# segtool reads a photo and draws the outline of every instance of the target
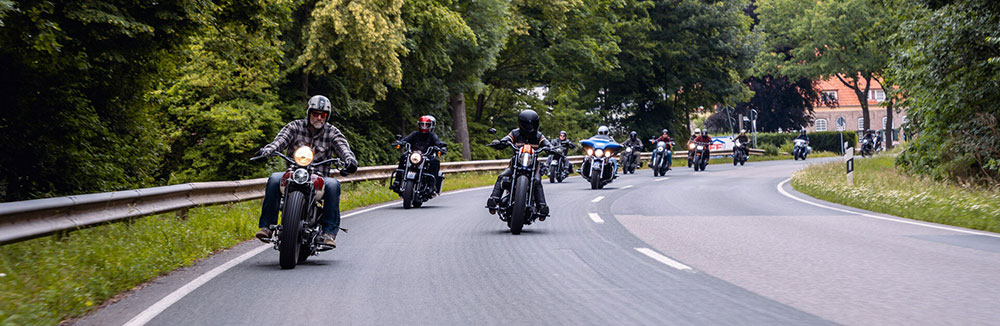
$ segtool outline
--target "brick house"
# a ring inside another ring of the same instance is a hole
[[[837,120],[842,117],[846,120],[845,130],[856,131],[863,129],[863,117],[861,105],[853,90],[844,85],[839,79],[834,78],[826,80],[819,81],[817,85],[822,101],[814,104],[813,124],[806,127],[807,131],[838,131]],[[870,128],[876,130],[882,130],[887,129],[886,108],[879,105],[887,99],[883,88],[875,79],[872,83],[868,98],[869,114],[871,119]],[[893,134],[898,136],[898,131],[905,118],[906,114],[905,109],[898,113],[893,112]]]

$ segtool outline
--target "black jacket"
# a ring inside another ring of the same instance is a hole
[[[409,143],[411,147],[411,150],[423,152],[428,148],[432,146],[441,148],[445,148],[447,145],[439,139],[437,135],[433,132],[429,132],[425,133],[415,131],[400,140]]]
[[[630,138],[623,142],[622,145],[628,147],[640,146],[641,147],[643,146],[642,141],[638,139],[638,136],[634,139]]]
[[[807,141],[809,141],[809,139],[808,135],[801,134],[794,139],[803,139]]]
[[[529,134],[523,133],[518,129],[514,129],[507,135],[500,140],[505,141],[511,142],[515,144],[523,144],[536,145],[540,147],[545,147],[550,146],[550,143],[541,132],[536,132],[533,134]]]

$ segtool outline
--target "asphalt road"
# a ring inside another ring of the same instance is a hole
[[[253,256],[258,244],[250,241],[189,268],[159,279],[118,302],[76,322],[82,325],[122,325],[146,309],[150,325],[214,325],[399,324],[432,325],[453,324],[636,325],[695,324],[699,325],[940,324],[968,325],[1000,324],[1000,235],[923,223],[912,224],[905,220],[856,210],[807,198],[781,182],[810,161],[782,161],[751,163],[746,166],[710,165],[706,173],[678,167],[665,178],[654,178],[648,169],[618,179],[603,190],[592,190],[577,174],[561,184],[544,184],[553,217],[526,227],[522,235],[510,235],[504,223],[483,208],[489,189],[482,188],[443,195],[417,209],[403,210],[399,204],[358,213],[342,222],[351,231],[338,237],[338,249],[313,257],[293,270],[279,270],[277,252],[269,249]],[[188,293],[179,289],[246,252],[253,255]],[[148,309],[169,294],[180,299],[157,314],[148,314]],[[818,207],[781,195],[779,185],[790,194],[842,210]]]

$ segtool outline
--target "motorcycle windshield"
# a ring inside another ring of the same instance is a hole
[[[593,137],[588,139],[582,140],[580,141],[581,145],[587,148],[600,149],[609,150],[613,150],[616,152],[623,147],[619,144],[609,139]]]

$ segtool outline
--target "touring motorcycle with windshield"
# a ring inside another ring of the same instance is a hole
[[[584,148],[586,154],[581,169],[581,174],[591,185],[591,189],[601,189],[606,185],[612,182],[617,177],[618,166],[616,161],[613,157],[617,151],[621,150],[622,146],[609,138],[603,137],[594,137],[579,141]]]
[[[309,146],[302,146],[295,150],[292,158],[277,152],[270,154],[279,157],[289,163],[289,167],[281,179],[280,184],[281,199],[280,203],[281,221],[279,225],[272,225],[272,237],[264,240],[274,244],[274,249],[279,250],[279,265],[284,269],[291,269],[311,256],[330,249],[316,240],[322,231],[320,222],[323,210],[325,178],[317,173],[317,168],[328,164],[338,169],[345,167],[339,159],[333,158],[318,162],[313,162],[314,152]],[[256,156],[250,160],[260,160],[269,156]],[[347,173],[341,169],[340,174],[346,177]]]
[[[807,155],[811,152],[811,148],[807,145],[808,141],[801,139],[794,139],[794,143],[793,152],[792,152],[794,160],[800,159],[805,160]]]

